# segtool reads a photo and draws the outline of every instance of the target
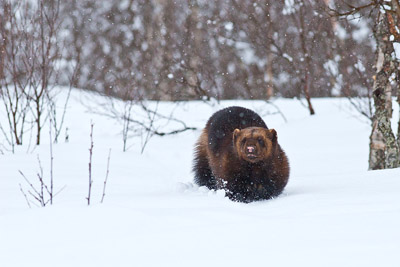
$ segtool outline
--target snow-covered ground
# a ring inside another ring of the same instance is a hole
[[[130,150],[122,152],[121,124],[102,116],[87,112],[89,103],[101,103],[103,98],[74,90],[67,111],[65,124],[68,128],[69,142],[64,143],[64,130],[58,144],[53,145],[55,191],[67,186],[54,200],[54,205],[43,208],[29,208],[18,184],[27,192],[29,188],[18,171],[22,171],[34,183],[39,169],[37,158],[38,154],[42,163],[45,179],[49,179],[50,163],[48,131],[43,131],[43,144],[38,147],[19,146],[15,154],[5,152],[0,158],[0,267],[29,266],[86,266],[319,266],[350,267],[363,266],[400,267],[400,169],[380,171],[367,171],[368,149],[370,125],[351,109],[346,99],[312,99],[317,115],[311,117],[298,100],[278,100],[274,102],[287,117],[287,124],[279,114],[269,115],[276,108],[261,101],[225,101],[211,105],[200,102],[174,104],[160,102],[158,110],[168,114],[174,109],[174,116],[199,129],[165,137],[153,137],[140,155],[142,138],[136,137],[129,140]],[[269,127],[277,129],[279,142],[287,153],[291,166],[290,181],[284,193],[276,199],[248,204],[231,202],[222,192],[212,192],[194,185],[191,171],[193,146],[205,122],[214,111],[230,105],[246,106],[260,113]],[[94,135],[92,204],[87,207],[90,122],[94,122]],[[110,170],[104,203],[100,204],[107,167],[107,157],[111,148]]]

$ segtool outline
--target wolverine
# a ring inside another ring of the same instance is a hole
[[[279,144],[276,130],[269,129],[260,116],[253,111],[242,107],[233,106],[221,110],[213,114],[208,121],[196,144],[193,168],[195,183],[200,186],[205,186],[212,190],[224,189],[230,200],[248,203],[254,201],[269,199],[277,196],[284,190],[289,178],[289,164],[287,156]]]

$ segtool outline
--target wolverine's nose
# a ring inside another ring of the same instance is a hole
[[[247,153],[254,153],[255,151],[255,147],[253,146],[247,146],[246,151],[247,149]]]

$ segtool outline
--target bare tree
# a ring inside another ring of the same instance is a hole
[[[60,43],[58,39],[60,0],[46,1],[42,0],[30,1],[14,1],[2,0],[1,4],[3,8],[0,21],[0,33],[1,37],[0,48],[1,52],[0,83],[0,96],[7,114],[8,126],[0,125],[3,134],[11,146],[22,144],[24,132],[26,131],[26,124],[30,122],[36,126],[36,144],[40,144],[40,133],[48,117],[50,110],[55,104],[54,95],[51,91],[56,80],[55,64],[60,56]],[[55,134],[55,138],[59,135],[57,130]],[[52,122],[56,123],[55,117]]]
[[[375,110],[372,119],[372,131],[370,137],[369,169],[374,170],[378,169],[395,168],[400,166],[400,157],[399,146],[391,126],[392,108],[392,82],[395,82],[395,89],[399,91],[398,76],[398,70],[399,64],[398,60],[394,57],[395,53],[393,42],[400,41],[400,35],[398,29],[395,25],[400,22],[400,10],[398,0],[385,1],[372,0],[362,5],[356,6],[346,4],[351,9],[348,11],[340,11],[331,9],[335,15],[344,17],[351,16],[358,14],[365,9],[371,9],[371,12],[376,10],[376,25],[374,30],[374,34],[377,45],[375,64],[375,70],[376,72],[372,89]]]
[[[302,79],[303,87],[303,92],[307,102],[310,113],[310,115],[314,115],[315,113],[314,109],[311,102],[311,98],[309,90],[310,83],[311,83],[310,79],[311,63],[311,53],[312,52],[307,49],[306,40],[305,34],[308,32],[305,25],[304,17],[304,6],[300,2],[299,7],[299,14],[298,16],[300,28],[299,26],[299,33],[301,45],[302,53],[303,51],[304,61],[304,78]]]
[[[50,80],[54,75],[54,64],[58,58],[60,52],[57,41],[57,34],[60,24],[59,20],[60,0],[48,1],[38,0],[37,15],[33,18],[38,36],[34,50],[33,58],[29,58],[32,67],[35,71],[30,81],[31,93],[27,95],[33,103],[32,112],[36,126],[37,135],[36,136],[36,144],[39,145],[40,141],[41,132],[43,125],[43,120],[46,119],[47,114],[44,115],[46,102],[52,97],[51,90]]]
[[[38,158],[39,170],[36,175],[40,185],[34,185],[34,183],[29,180],[20,169],[19,172],[28,186],[28,188],[24,190],[20,183],[20,190],[26,200],[29,207],[31,207],[30,203],[34,204],[34,203],[38,202],[41,207],[44,207],[49,204],[53,206],[54,199],[58,194],[64,190],[66,186],[63,187],[59,190],[55,192],[53,190],[53,178],[52,178],[49,186],[45,181],[43,170],[39,157]],[[25,190],[28,192],[25,194]]]
[[[140,92],[132,81],[125,85],[120,79],[119,83],[115,83],[122,88],[120,89],[125,89],[123,99],[120,99],[112,97],[107,97],[105,102],[100,102],[93,106],[87,104],[87,107],[90,112],[110,118],[121,124],[121,135],[123,144],[122,148],[125,153],[132,145],[128,145],[129,137],[138,136],[142,138],[141,151],[143,154],[144,149],[153,136],[162,136],[178,134],[187,131],[196,130],[197,128],[189,126],[186,123],[175,116],[174,112],[179,103],[179,101],[168,113],[159,111],[158,106],[159,101],[148,101],[141,96]],[[163,130],[164,127],[169,129],[167,130]],[[153,103],[156,106],[153,108]]]
[[[54,189],[54,174],[53,163],[54,159],[53,152],[51,127],[50,130],[50,146],[49,153],[50,159],[49,182],[45,181],[44,173],[42,165],[39,156],[37,157],[38,161],[39,170],[36,175],[39,183],[39,185],[35,185],[31,180],[27,178],[23,172],[20,169],[19,172],[28,186],[27,194],[20,183],[20,190],[26,200],[29,207],[31,207],[30,203],[34,204],[34,203],[38,202],[41,207],[45,207],[48,204],[53,205],[55,196],[56,196],[67,186],[64,186],[59,190],[55,192]]]
[[[370,138],[370,146],[369,169],[373,169],[395,168],[399,166],[400,161],[399,148],[396,142],[396,138],[391,127],[392,103],[392,97],[391,76],[397,74],[398,62],[395,61],[392,56],[394,52],[393,42],[390,39],[391,33],[390,29],[393,18],[390,11],[397,7],[393,3],[398,1],[394,0],[391,3],[393,9],[387,10],[384,5],[381,6],[378,14],[375,36],[377,44],[376,74],[373,87],[373,94],[375,110],[372,123],[372,132]]]
[[[78,64],[74,64],[76,65],[72,67],[72,70],[70,74],[68,74],[69,81],[69,85],[67,95],[65,99],[62,111],[61,116],[57,113],[57,103],[55,95],[50,95],[48,91],[47,93],[48,105],[50,121],[50,127],[54,127],[54,142],[58,144],[58,139],[60,135],[64,125],[66,113],[72,90],[73,84],[75,84],[77,79],[77,75],[79,67]],[[68,139],[67,137],[67,133],[68,129],[66,129],[66,139]]]
[[[375,46],[367,40],[356,40],[352,33],[360,29],[357,25],[344,20],[334,21],[325,13],[327,5],[339,5],[339,1],[275,1],[267,0],[249,1],[227,0],[210,1],[188,0],[174,1],[170,0],[128,1],[122,5],[116,2],[104,5],[105,0],[74,1],[74,5],[63,4],[65,30],[71,34],[66,40],[69,44],[65,54],[68,61],[80,62],[76,86],[123,99],[124,93],[117,85],[119,81],[115,79],[115,74],[124,73],[124,80],[132,80],[144,98],[154,100],[229,99],[235,98],[256,99],[266,99],[275,96],[307,98],[329,96],[357,95],[366,88],[365,81],[354,75],[354,66],[358,62],[367,67],[374,61],[372,56]],[[329,62],[338,70],[334,73],[323,67]],[[372,28],[372,19],[368,17],[361,20]],[[369,67],[365,69],[365,77],[370,77],[372,72]],[[346,37],[337,38],[337,32],[345,33]],[[347,0],[354,3],[368,0]]]
[[[27,29],[30,24],[30,20],[24,16],[17,21],[17,12],[24,10],[22,5],[17,5],[7,1],[2,1],[3,14],[0,20],[0,48],[1,52],[0,69],[0,96],[5,109],[8,122],[8,126],[0,124],[0,128],[9,145],[12,147],[12,151],[14,151],[14,144],[19,145],[23,144],[23,138],[27,116],[29,109],[29,101],[25,95],[29,90],[29,80],[32,76],[33,70],[27,67],[24,59],[29,56],[31,51],[27,43],[32,40],[27,33]]]

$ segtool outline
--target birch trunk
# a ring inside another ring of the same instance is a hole
[[[400,89],[398,86],[397,91],[397,100],[399,107],[399,118],[398,122],[397,139],[397,143],[399,150],[400,150]],[[400,166],[400,151],[399,152],[398,158],[399,164]]]
[[[396,73],[396,69],[395,64],[392,58],[392,53],[394,52],[393,45],[389,38],[390,35],[388,21],[386,15],[383,13],[379,13],[375,35],[377,44],[376,74],[373,86],[373,95],[375,110],[372,123],[372,131],[370,137],[369,169],[373,170],[377,169],[394,168],[398,167],[399,163],[399,151],[395,136],[392,130],[390,117],[391,115],[391,93],[390,77],[392,73]]]
[[[399,34],[397,26],[400,20],[400,4],[398,0],[392,0],[392,6],[395,13],[394,15],[395,17],[393,25],[391,32],[393,34],[394,32],[394,35],[399,42]],[[399,106],[399,114],[400,112],[400,73],[399,64],[398,62],[397,69],[396,82],[397,98],[397,102]],[[397,132],[397,145],[399,150],[398,157],[398,163],[400,167],[400,116],[399,116]]]

